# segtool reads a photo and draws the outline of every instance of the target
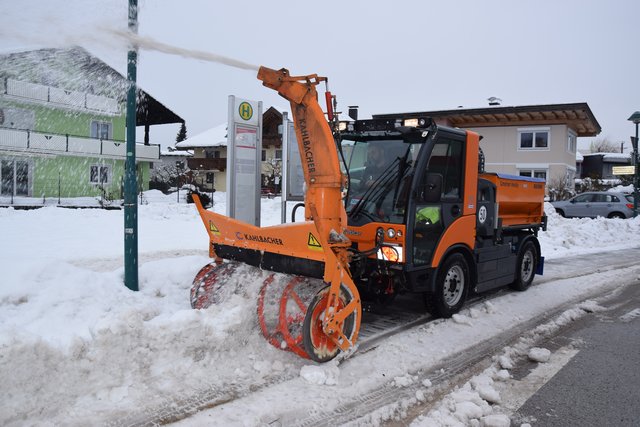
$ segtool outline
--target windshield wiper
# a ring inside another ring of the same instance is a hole
[[[355,206],[349,212],[349,216],[355,218],[359,214],[370,199],[377,200],[378,197],[384,193],[391,182],[396,179],[400,172],[400,168],[397,167],[400,162],[401,158],[397,157],[372,184],[365,192]]]

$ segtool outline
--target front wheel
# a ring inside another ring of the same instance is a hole
[[[516,290],[521,291],[528,289],[532,282],[535,274],[538,259],[536,246],[530,239],[521,248],[517,259],[515,280],[512,284],[511,287]]]
[[[316,362],[323,363],[331,360],[336,357],[340,350],[337,344],[328,336],[323,332],[323,322],[326,308],[328,303],[330,286],[327,286],[319,291],[308,306],[303,325],[303,346],[309,357]],[[355,327],[355,313],[351,313],[344,321],[342,327],[342,332],[347,338],[352,339]],[[350,300],[345,291],[341,288],[338,304],[336,311],[340,311],[349,304]]]
[[[438,270],[435,286],[435,292],[425,294],[425,302],[428,310],[433,316],[447,318],[458,312],[464,304],[467,295],[471,280],[468,264],[464,256],[459,252],[448,257]]]

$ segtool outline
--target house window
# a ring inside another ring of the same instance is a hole
[[[282,150],[280,149],[276,149],[275,152],[275,159],[277,159],[281,160],[282,158]]]
[[[576,151],[576,135],[569,131],[568,136],[567,147],[567,151],[570,153],[575,153]]]
[[[261,155],[261,159],[262,161],[266,161],[267,157],[267,153],[266,150],[263,149]]]
[[[90,168],[90,182],[93,184],[106,184],[110,183],[111,171],[110,166],[100,165],[92,165]]]
[[[519,149],[528,150],[545,149],[549,149],[549,129],[518,129],[519,145]]]
[[[209,184],[214,184],[214,173],[206,173],[206,182]]]
[[[218,150],[211,150],[207,149],[206,151],[205,149],[205,157],[208,158],[220,158],[220,151]]]
[[[106,140],[111,139],[112,131],[112,127],[111,123],[107,122],[95,121],[91,121],[91,137],[94,138],[102,139]]]
[[[524,177],[528,177],[539,178],[546,180],[547,178],[547,170],[539,169],[520,169],[519,171],[519,175]]]
[[[2,160],[0,163],[0,195],[29,196],[29,166],[28,162],[24,161]]]

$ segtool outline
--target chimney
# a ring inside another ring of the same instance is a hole
[[[348,114],[353,120],[357,120],[358,116],[358,106],[349,106],[348,109]]]

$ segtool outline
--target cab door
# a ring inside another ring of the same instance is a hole
[[[442,132],[437,135],[427,159],[423,159],[423,167],[418,177],[415,194],[415,203],[407,219],[409,223],[413,222],[413,264],[417,266],[430,264],[436,247],[445,229],[461,216],[463,211],[463,192],[464,186],[463,173],[465,169],[464,156],[465,139],[464,134],[457,135]]]

